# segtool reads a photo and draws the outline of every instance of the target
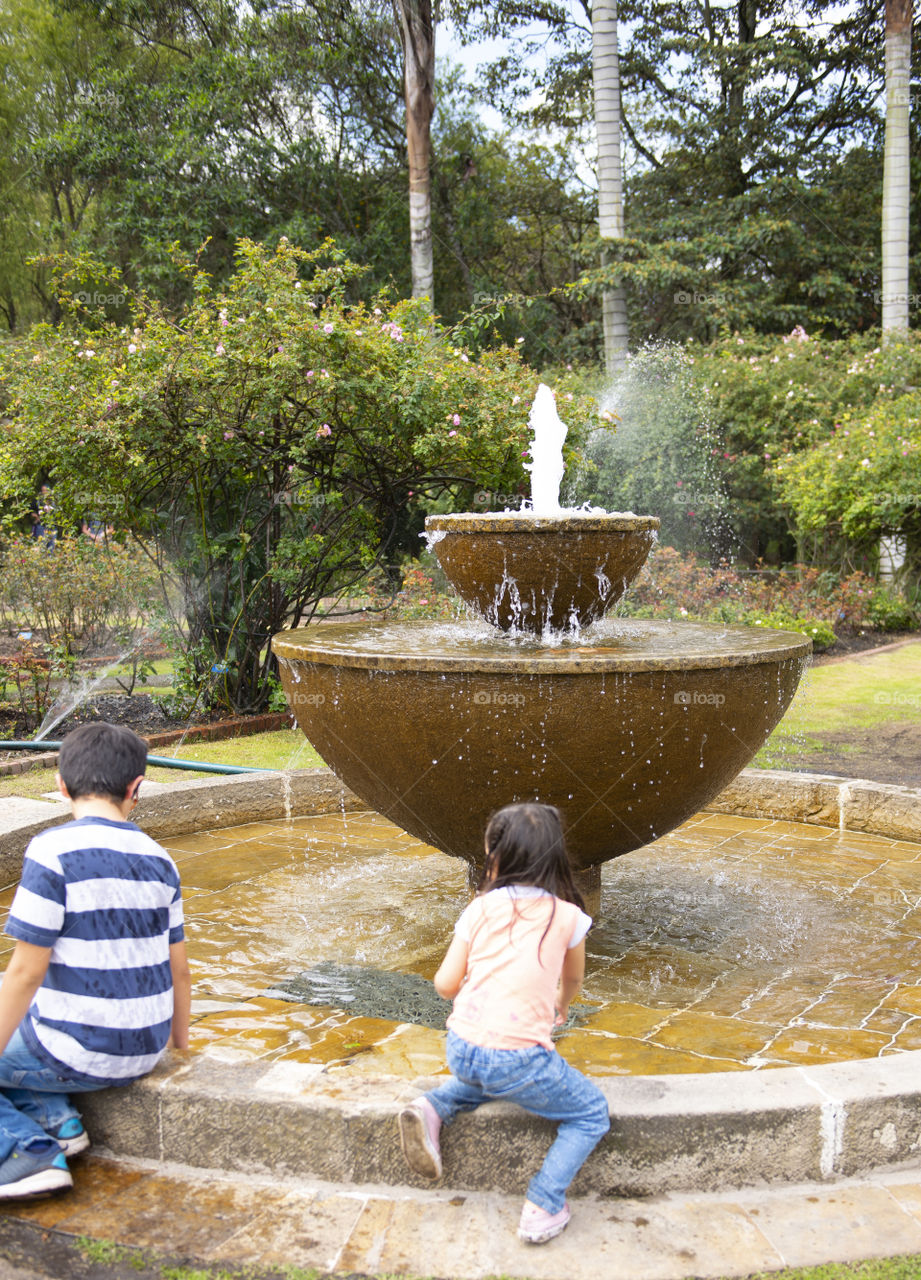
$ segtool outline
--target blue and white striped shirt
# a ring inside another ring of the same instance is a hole
[[[12,937],[52,951],[48,971],[21,1027],[31,1051],[54,1066],[64,1065],[69,1075],[91,1083],[126,1082],[148,1073],[162,1054],[170,1034],[174,1006],[169,946],[184,939],[179,872],[169,855],[133,823],[86,816],[42,832],[30,842],[5,931]]]

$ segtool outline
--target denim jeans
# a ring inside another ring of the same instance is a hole
[[[17,1030],[0,1056],[0,1164],[16,1149],[23,1151],[40,1142],[48,1142],[49,1134],[70,1118],[79,1116],[67,1093],[92,1091],[103,1086],[72,1080],[35,1056],[22,1038],[21,1030]]]
[[[559,1122],[558,1132],[541,1168],[528,1185],[527,1199],[553,1214],[564,1208],[566,1189],[594,1147],[610,1128],[607,1104],[602,1092],[555,1051],[539,1045],[519,1050],[485,1048],[471,1044],[449,1030],[446,1048],[452,1079],[425,1095],[445,1124],[451,1122],[459,1112],[474,1109],[488,1100],[511,1101],[533,1114]]]

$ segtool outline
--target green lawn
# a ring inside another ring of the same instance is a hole
[[[888,652],[812,668],[806,675],[788,711],[753,763],[763,767],[782,765],[783,759],[790,752],[821,751],[824,734],[850,730],[870,730],[880,723],[921,719],[921,640]]]
[[[324,763],[299,729],[285,729],[280,731],[212,742],[196,742],[151,749],[151,754],[189,760],[273,769],[321,767]],[[54,769],[34,769],[25,773],[0,777],[0,797],[14,795],[29,798],[38,798],[55,788]],[[173,782],[215,776],[204,773],[151,766],[146,774],[152,781]]]

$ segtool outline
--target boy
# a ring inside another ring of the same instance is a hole
[[[73,820],[40,833],[29,844],[5,932],[17,941],[0,988],[0,1200],[38,1195],[73,1186],[65,1157],[86,1149],[90,1140],[68,1095],[136,1081],[152,1069],[168,1045],[187,1049],[191,982],[185,951],[179,874],[170,856],[129,820],[146,767],[147,745],[126,727],[94,722],[71,732],[60,745],[57,787],[70,803]]]

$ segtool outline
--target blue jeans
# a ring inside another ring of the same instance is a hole
[[[559,1123],[557,1134],[541,1168],[528,1185],[527,1199],[552,1214],[564,1208],[566,1189],[592,1150],[610,1128],[607,1103],[601,1091],[553,1050],[537,1045],[522,1050],[492,1049],[471,1044],[449,1030],[446,1049],[452,1079],[425,1095],[445,1124],[451,1122],[459,1112],[474,1109],[488,1100],[512,1101],[530,1113]]]
[[[23,1040],[21,1030],[17,1030],[0,1056],[0,1163],[6,1160],[16,1148],[21,1151],[49,1141],[49,1134],[66,1121],[79,1115],[67,1093],[92,1091],[103,1086],[70,1079],[35,1056]]]

